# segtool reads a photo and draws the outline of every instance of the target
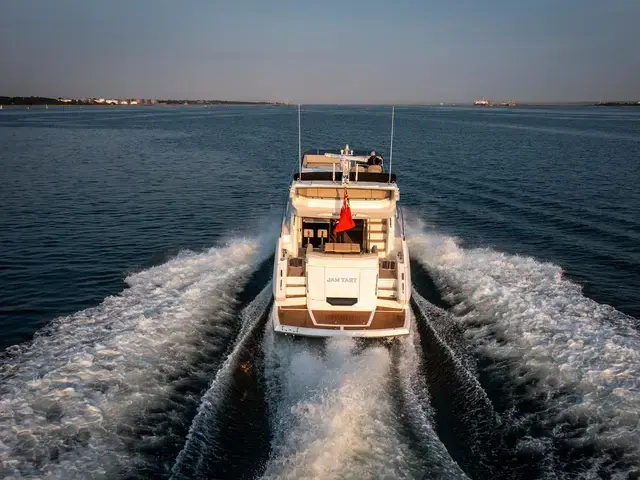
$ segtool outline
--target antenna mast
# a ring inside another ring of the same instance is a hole
[[[389,177],[388,182],[391,183],[391,179],[393,152],[393,148],[394,126],[395,106],[396,105],[392,106],[392,113],[391,132],[390,151],[389,172]]]
[[[299,153],[299,179],[302,180],[302,164],[301,143],[301,107],[299,103],[298,104],[298,127]]]

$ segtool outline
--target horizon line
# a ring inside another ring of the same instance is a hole
[[[276,104],[294,106],[298,104],[302,105],[353,106],[443,106],[473,105],[476,100],[451,101],[438,100],[401,102],[312,102],[303,102],[287,100],[250,100],[210,98],[196,98],[147,97],[129,96],[111,96],[107,97],[97,96],[83,96],[79,97],[67,96],[29,95],[0,95],[1,98],[9,99],[14,98],[36,98],[56,100],[62,98],[75,100],[103,98],[121,100],[153,100],[157,102],[176,101],[199,102],[253,103],[258,104]],[[513,100],[517,106],[524,105],[587,105],[609,103],[640,103],[640,100],[621,99],[592,100],[560,100],[524,101]],[[490,100],[496,102],[501,102],[501,100]]]

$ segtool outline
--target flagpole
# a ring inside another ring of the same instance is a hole
[[[391,131],[390,152],[389,174],[389,176],[388,183],[391,183],[391,179],[393,152],[393,148],[394,126],[395,106],[396,105],[392,106],[392,114]]]
[[[299,179],[302,180],[302,164],[301,143],[301,106],[299,102],[298,105],[298,127],[299,153]]]

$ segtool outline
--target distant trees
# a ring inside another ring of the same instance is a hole
[[[0,104],[5,105],[26,105],[30,106],[35,105],[42,105],[49,104],[51,105],[64,104],[56,99],[45,97],[36,97],[32,96],[28,97],[14,97],[0,96]]]

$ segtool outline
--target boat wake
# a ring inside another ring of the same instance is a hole
[[[265,337],[265,361],[267,389],[270,403],[270,417],[273,434],[272,451],[264,472],[264,478],[415,478],[431,472],[439,478],[462,478],[464,474],[448,454],[433,431],[427,404],[422,403],[412,381],[416,373],[416,357],[411,339],[405,339],[401,346],[388,345],[380,341],[359,342],[349,338],[332,338],[327,341],[276,336],[269,330]],[[417,434],[428,447],[418,453],[404,427],[408,421]],[[410,407],[398,412],[398,399]],[[408,388],[406,392],[395,392],[394,387]],[[403,418],[407,411],[410,418]]]
[[[564,279],[560,267],[530,258],[497,252],[488,248],[464,249],[454,238],[430,232],[417,220],[409,232],[411,253],[430,274],[451,305],[452,318],[462,330],[476,357],[480,381],[504,423],[501,435],[504,448],[519,459],[514,468],[532,469],[541,478],[631,478],[640,474],[640,338],[635,320],[606,305],[599,304],[583,295],[579,286]]]
[[[412,303],[414,327],[410,335],[393,340],[313,339],[275,335],[268,321],[272,297],[270,286],[250,279],[271,273],[259,239],[237,239],[202,253],[183,253],[168,262],[127,277],[128,289],[95,307],[54,321],[28,344],[9,348],[0,368],[0,476],[63,478],[156,476],[172,474],[175,479],[202,477],[285,478],[471,478],[634,478],[640,474],[640,337],[635,320],[585,297],[578,286],[564,279],[560,267],[488,249],[463,249],[454,238],[432,233],[416,221],[409,233],[412,258],[436,283],[424,291],[446,295],[430,303],[420,295],[421,282],[415,282]],[[243,297],[248,304],[238,313]]]
[[[463,465],[459,459],[452,459],[451,449],[443,444],[442,438],[438,433],[437,425],[438,421],[437,413],[433,407],[434,395],[433,385],[429,384],[424,374],[425,360],[425,354],[423,348],[422,334],[414,328],[408,336],[394,342],[392,350],[391,390],[399,420],[404,427],[407,437],[411,439],[413,449],[418,457],[422,459],[422,476],[427,475],[431,478],[455,478],[460,479],[466,477],[459,465]],[[418,321],[416,316],[412,314],[412,320],[414,327]]]
[[[184,447],[178,456],[172,470],[172,479],[207,478],[212,471],[218,476],[242,478],[250,475],[253,465],[247,465],[247,450],[268,451],[267,431],[268,427],[258,420],[264,418],[264,412],[259,412],[260,395],[255,386],[259,381],[256,374],[262,365],[258,353],[263,327],[267,319],[272,297],[271,282],[262,291],[240,314],[242,326],[234,347],[218,371],[210,387],[202,398],[197,414],[192,423]],[[229,447],[233,440],[242,442],[240,458],[233,458],[233,449]],[[245,423],[246,417],[256,416],[258,421]],[[248,391],[255,401],[247,402]],[[242,391],[241,396],[234,392],[234,388]],[[243,466],[248,467],[246,472],[241,471]],[[230,435],[230,428],[237,430]],[[242,431],[238,440],[238,430]]]
[[[183,444],[185,436],[179,425],[198,404],[200,391],[210,379],[238,331],[236,308],[237,298],[262,256],[259,239],[236,239],[221,247],[197,254],[186,252],[163,264],[129,276],[126,281],[130,287],[117,296],[106,298],[101,305],[55,320],[27,344],[9,348],[0,370],[0,476],[46,476],[50,478],[86,478],[88,472],[97,477],[117,478],[158,470],[157,460],[147,456],[175,444]]]
[[[476,376],[473,359],[465,352],[464,338],[459,337],[452,316],[444,310],[430,303],[414,290],[412,294],[412,306],[415,313],[415,327],[421,347],[420,377],[425,383],[430,393],[430,399],[438,435],[456,461],[473,477],[490,476],[494,478],[515,478],[512,471],[507,471],[501,459],[495,457],[496,448],[500,442],[495,433],[499,431],[502,423],[485,391]]]

